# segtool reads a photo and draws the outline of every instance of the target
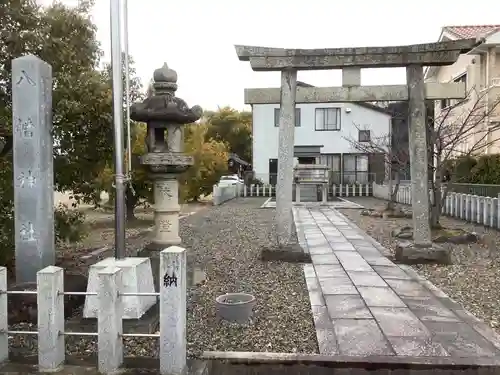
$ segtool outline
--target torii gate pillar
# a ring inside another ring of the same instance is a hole
[[[295,120],[295,110],[297,71],[292,69],[281,70],[281,86],[280,105],[279,128],[278,167],[276,194],[276,203],[277,231],[278,245],[283,246],[289,243],[292,235],[293,221],[293,214],[292,210],[293,204],[293,171]]]

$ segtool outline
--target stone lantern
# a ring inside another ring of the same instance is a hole
[[[200,119],[203,112],[200,106],[189,108],[184,100],[175,96],[177,88],[177,73],[165,64],[155,71],[153,77],[153,93],[141,103],[136,103],[131,106],[130,116],[132,120],[147,123],[147,132],[146,139],[147,153],[141,157],[141,164],[147,167],[154,184],[154,218],[155,224],[153,241],[147,246],[147,250],[162,250],[169,246],[181,244],[179,233],[179,213],[180,209],[178,192],[179,190],[178,177],[193,164],[193,158],[183,154],[183,126],[196,121]]]

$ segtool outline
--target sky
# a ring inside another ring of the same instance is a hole
[[[280,72],[253,72],[248,62],[239,62],[234,49],[234,44],[290,48],[324,48],[402,45],[437,41],[442,27],[448,25],[500,24],[500,1],[494,0],[456,1],[448,0],[377,0],[351,0],[347,1],[319,0],[150,0],[128,0],[129,26],[128,30],[129,52],[134,59],[137,72],[145,85],[149,82],[154,70],[166,63],[178,73],[178,96],[184,99],[189,106],[200,105],[205,109],[211,110],[228,105],[239,110],[246,109],[243,99],[244,88],[278,87],[280,83]],[[104,60],[110,61],[110,0],[97,0],[92,17],[98,28],[97,36],[105,53]],[[405,71],[401,69],[362,69],[362,85],[400,84],[405,82]],[[341,70],[315,71],[298,71],[298,79],[317,86],[341,86]],[[62,0],[70,6],[78,0]],[[41,0],[46,3],[52,0]]]

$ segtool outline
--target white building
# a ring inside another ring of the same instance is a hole
[[[382,108],[366,103],[297,103],[296,109],[295,148],[294,147],[295,164],[321,164],[328,165],[332,172],[332,183],[363,183],[384,178],[385,174],[384,155],[372,153],[367,154],[354,147],[356,141],[365,141],[388,146],[387,140],[390,136],[391,120],[390,114]],[[277,176],[277,166],[279,135],[279,103],[274,104],[252,104],[253,124],[253,169],[256,177],[266,183],[275,184]],[[298,86],[310,86],[299,81]]]

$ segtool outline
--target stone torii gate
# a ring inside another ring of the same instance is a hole
[[[295,103],[371,102],[376,101],[409,101],[409,129],[412,200],[414,235],[414,243],[405,245],[399,248],[399,259],[408,262],[419,262],[423,260],[441,260],[448,255],[433,247],[429,222],[428,157],[427,153],[425,100],[461,99],[466,97],[466,88],[464,83],[424,83],[423,76],[424,66],[441,66],[454,64],[461,54],[469,51],[483,42],[477,39],[462,40],[401,46],[321,49],[290,49],[235,45],[239,61],[249,61],[253,71],[281,71],[281,88],[265,88],[245,89],[245,104],[280,103],[278,165],[278,173],[276,199],[278,239],[281,246],[289,243],[292,232],[293,215],[292,209],[293,159],[295,120]],[[406,67],[408,85],[361,86],[361,68]],[[297,87],[297,70],[327,70],[329,69],[342,69],[342,87]]]

